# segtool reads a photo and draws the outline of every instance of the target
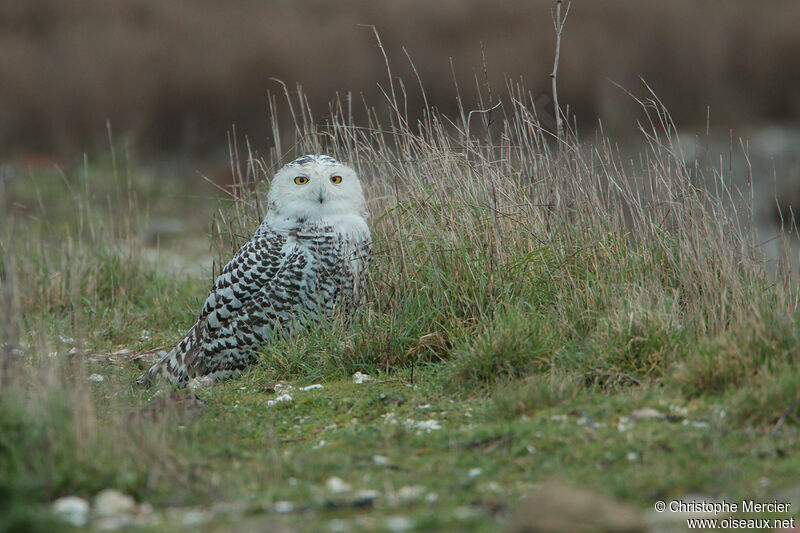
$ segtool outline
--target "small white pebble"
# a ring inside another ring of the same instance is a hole
[[[352,375],[354,383],[359,384],[374,380],[374,378],[366,374],[364,374],[359,371]]]
[[[78,527],[85,526],[88,520],[88,515],[90,506],[88,502],[82,498],[71,496],[59,498],[52,505],[52,510],[55,515],[63,521],[73,526]]]
[[[283,394],[273,399],[275,400],[269,400],[267,403],[268,407],[274,405],[278,403],[289,402],[293,401],[293,398],[288,394]]]
[[[89,376],[88,376],[87,380],[93,382],[103,382],[105,378],[101,375],[94,373]]]
[[[274,503],[273,508],[277,513],[291,513],[294,509],[294,503],[287,501],[278,501]]]
[[[684,416],[688,414],[688,410],[687,408],[675,405],[670,405],[669,408],[670,411],[676,414]]]
[[[326,482],[326,488],[331,492],[337,494],[352,491],[352,486],[341,479],[341,478],[335,476],[330,478]]]
[[[130,496],[114,489],[105,489],[96,495],[93,502],[93,515],[103,517],[111,517],[130,512],[136,505],[135,500]]]
[[[429,492],[425,497],[425,501],[431,503],[436,502],[438,499],[438,494],[435,492]]]
[[[418,421],[407,419],[404,423],[405,426],[412,429],[417,429],[419,433],[432,431],[441,429],[441,425],[438,421],[431,419],[423,421]]]
[[[639,455],[635,452],[629,452],[627,455],[627,457],[628,461],[633,462],[637,461],[639,459]]]
[[[396,515],[387,518],[386,523],[386,528],[395,533],[400,533],[408,530],[414,527],[414,522],[406,516]]]
[[[74,339],[70,337],[59,336],[60,343],[61,342],[65,344],[74,344]]]
[[[196,526],[204,524],[209,521],[210,517],[209,514],[201,510],[193,509],[186,512],[183,516],[182,521],[183,525],[190,526]]]
[[[566,421],[568,418],[568,416],[564,414],[559,414],[561,415],[555,415],[551,416],[550,420],[556,422]]]
[[[317,444],[312,447],[313,450],[319,449],[323,447],[327,444],[326,440],[322,439],[324,440],[320,440]]]
[[[469,469],[468,476],[471,478],[477,477],[481,475],[483,471],[482,470],[481,468],[475,468]]]
[[[357,492],[356,495],[357,498],[363,500],[374,500],[378,498],[382,494],[378,491],[373,489],[362,489]]]
[[[212,377],[208,376],[204,376],[200,378],[192,378],[187,385],[188,388],[193,390],[195,389],[207,387],[213,385],[214,381]]]
[[[637,420],[640,419],[664,418],[664,415],[658,411],[650,407],[645,407],[634,411],[630,414],[630,418]]]
[[[409,500],[415,500],[421,498],[426,491],[424,487],[417,485],[411,486],[404,486],[400,488],[397,492],[398,498],[408,501]]]
[[[389,460],[386,456],[380,455],[376,455],[372,457],[374,464],[381,466],[384,466],[389,464]]]
[[[78,353],[78,352],[77,348],[73,347],[68,351],[68,355],[74,355]]]
[[[469,519],[473,517],[477,514],[475,510],[465,506],[459,506],[453,510],[453,517],[458,520],[464,520]]]
[[[346,533],[352,531],[353,528],[350,522],[342,519],[332,519],[328,524],[328,529],[333,533]]]
[[[313,384],[308,386],[300,388],[301,391],[309,391],[323,388],[323,385],[319,384]]]
[[[501,492],[501,487],[497,482],[493,481],[488,483],[485,487],[486,490],[491,492],[495,492],[496,493]]]
[[[154,510],[153,505],[147,502],[143,502],[137,506],[136,511],[138,515],[144,516],[148,516],[153,514]]]
[[[537,452],[537,448],[534,446],[530,445],[526,448],[529,454],[533,455]]]

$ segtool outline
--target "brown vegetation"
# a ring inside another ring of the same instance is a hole
[[[384,63],[368,24],[377,26],[395,75],[404,79],[408,109],[420,109],[423,98],[405,52],[414,60],[430,104],[453,113],[454,69],[465,106],[475,102],[476,84],[488,82],[498,94],[505,92],[506,79],[522,78],[542,98],[542,109],[551,109],[547,95],[554,42],[549,0],[500,2],[412,0],[397,2],[299,0],[294,2],[217,1],[101,0],[31,0],[0,3],[0,154],[37,151],[67,153],[84,151],[99,139],[105,145],[107,119],[116,132],[126,132],[144,148],[168,150],[225,146],[225,133],[233,123],[261,144],[266,138],[267,90],[282,91],[272,77],[286,81],[291,90],[299,82],[319,113],[336,94],[352,91],[358,105],[365,89],[367,101],[375,102],[379,83],[386,87]],[[637,91],[639,75],[648,81],[680,123],[705,121],[708,104],[714,123],[800,117],[799,80],[800,36],[796,29],[800,6],[795,0],[774,0],[766,10],[761,3],[742,0],[696,2],[690,0],[623,2],[596,0],[574,4],[563,42],[559,84],[561,100],[583,123],[592,124],[600,117],[608,129],[630,124],[636,106],[612,81]]]

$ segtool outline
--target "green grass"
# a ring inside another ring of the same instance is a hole
[[[0,405],[0,531],[53,528],[45,509],[58,496],[89,497],[111,487],[155,507],[147,527],[160,531],[191,529],[189,510],[211,530],[370,530],[406,526],[416,530],[493,531],[505,526],[522,498],[547,480],[561,480],[618,499],[646,514],[655,501],[692,495],[770,500],[795,486],[800,461],[798,413],[786,411],[800,391],[798,317],[793,284],[765,277],[734,204],[696,190],[673,152],[669,125],[640,169],[622,172],[609,151],[569,141],[557,156],[523,106],[509,108],[496,144],[448,132],[435,114],[413,131],[395,114],[390,137],[374,121],[368,135],[334,113],[324,132],[299,123],[298,151],[327,151],[359,167],[369,197],[376,253],[368,302],[354,317],[336,319],[265,347],[259,364],[248,373],[197,393],[143,390],[133,384],[141,369],[131,355],[172,346],[192,323],[213,277],[153,260],[141,235],[149,217],[169,213],[212,221],[177,238],[209,241],[218,263],[227,259],[258,223],[260,183],[246,186],[235,202],[198,201],[191,185],[147,181],[132,164],[122,175],[102,160],[67,176],[37,175],[9,187],[4,207],[0,262],[3,285],[3,390]],[[635,420],[635,410],[653,408],[664,416]],[[268,404],[290,386],[293,402]],[[353,384],[354,372],[368,373],[374,381]],[[347,490],[333,491],[331,478],[340,478]],[[300,391],[299,387],[321,382],[323,389]]]

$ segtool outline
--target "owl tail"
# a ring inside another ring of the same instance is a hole
[[[176,348],[164,355],[143,374],[137,380],[137,384],[144,386],[153,386],[159,384],[178,384],[185,383],[188,379],[186,371],[180,364],[176,346]]]
[[[191,355],[193,352],[193,343],[195,327],[194,325],[181,342],[169,352],[164,355],[147,371],[137,379],[137,384],[145,386],[151,386],[159,384],[172,384],[182,387],[187,384],[191,376],[189,376]]]
[[[135,381],[141,385],[151,386],[161,383],[165,383],[185,387],[191,379],[206,374],[202,351],[198,350],[198,336],[199,332],[198,325],[195,324],[177,346],[159,360]]]

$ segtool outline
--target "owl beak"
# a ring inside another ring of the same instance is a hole
[[[321,186],[318,191],[318,200],[321,205],[325,199],[325,190],[324,186]]]

